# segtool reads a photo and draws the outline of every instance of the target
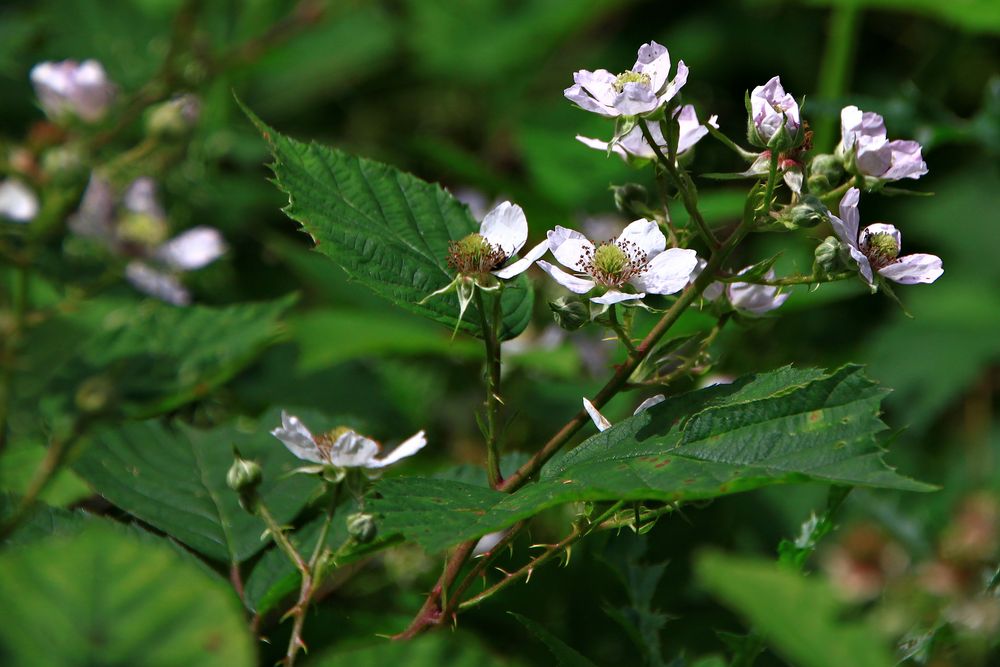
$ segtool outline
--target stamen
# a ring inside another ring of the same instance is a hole
[[[896,240],[891,234],[882,232],[864,233],[859,244],[860,248],[869,260],[874,270],[880,269],[894,262],[898,256],[900,249]]]
[[[584,249],[578,261],[578,266],[599,284],[608,287],[618,287],[641,274],[648,268],[649,261],[645,252],[634,241],[611,239],[594,248],[590,247]]]
[[[647,86],[651,85],[651,77],[647,74],[646,74],[628,70],[618,75],[613,85],[616,92],[621,93],[627,83],[640,83]]]
[[[473,233],[458,241],[449,242],[449,255],[447,261],[450,268],[463,275],[479,275],[488,273],[500,267],[508,258],[507,254],[500,248],[490,243],[481,235],[477,233]]]

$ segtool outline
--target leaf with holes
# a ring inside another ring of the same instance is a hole
[[[383,515],[382,530],[398,531],[432,551],[506,527],[555,506],[571,502],[613,500],[679,502],[708,499],[770,485],[811,481],[925,492],[935,488],[900,475],[884,463],[875,435],[886,428],[877,413],[886,391],[865,377],[859,367],[850,365],[829,373],[788,368],[743,378],[730,385],[707,388],[667,400],[592,437],[543,468],[539,481],[511,495],[450,481],[413,478],[384,480],[378,487],[382,497],[372,503]]]
[[[285,213],[300,224],[316,243],[316,249],[339,264],[354,279],[401,307],[472,335],[481,335],[480,318],[473,303],[459,325],[459,302],[455,293],[424,299],[451,282],[455,273],[447,267],[449,244],[479,230],[467,207],[437,185],[426,182],[390,166],[313,143],[304,144],[277,133],[244,106],[244,110],[268,142],[274,159],[272,166],[277,186],[290,198]],[[501,339],[511,339],[523,331],[530,319],[534,293],[524,274],[507,282],[501,298],[502,316]]]

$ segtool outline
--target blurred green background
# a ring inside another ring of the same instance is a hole
[[[325,143],[396,165],[483,203],[508,198],[524,206],[535,240],[556,223],[580,228],[616,220],[608,186],[647,177],[574,141],[574,135],[609,138],[610,123],[573,107],[561,96],[576,69],[625,69],[641,43],[655,39],[692,69],[682,97],[704,116],[718,114],[722,131],[744,143],[744,92],[779,73],[787,92],[806,99],[804,109],[820,148],[831,149],[839,137],[839,110],[849,103],[884,114],[890,137],[920,140],[930,174],[907,187],[933,197],[865,197],[862,218],[891,222],[903,231],[905,251],[940,254],[946,273],[935,285],[897,289],[911,318],[889,298],[869,295],[861,282],[797,289],[776,318],[730,326],[714,346],[715,373],[734,375],[788,364],[833,366],[850,360],[866,364],[871,375],[893,389],[884,418],[893,429],[889,459],[905,473],[944,486],[940,493],[917,497],[857,492],[848,500],[848,522],[873,519],[905,546],[914,561],[933,556],[937,538],[962,500],[977,489],[999,493],[1000,426],[996,422],[1000,331],[1000,4],[993,0],[899,2],[895,0],[752,0],[694,3],[584,0],[403,0],[302,3],[250,0],[204,3],[189,34],[193,48],[218,53],[273,30],[294,13],[326,5],[323,15],[221,73],[201,72],[193,60],[182,87],[199,93],[205,106],[184,156],[156,173],[173,227],[210,224],[221,229],[232,249],[224,260],[190,278],[197,302],[218,304],[302,294],[283,341],[228,387],[189,409],[186,418],[204,424],[281,405],[355,417],[375,437],[392,438],[427,427],[432,445],[411,469],[437,470],[444,461],[479,463],[478,433],[470,415],[480,401],[480,346],[397,310],[345,279],[341,269],[309,250],[307,240],[280,211],[283,196],[267,182],[266,147],[233,102],[234,91],[268,123],[293,137]],[[53,0],[0,5],[0,136],[13,146],[41,120],[27,77],[31,65],[44,59],[97,58],[127,95],[155,75],[169,49],[179,0]],[[662,635],[667,655],[719,650],[713,629],[741,626],[689,583],[691,553],[709,543],[766,555],[823,501],[824,488],[781,487],[718,501],[665,521],[650,535],[648,559],[669,562],[654,605],[673,617]],[[623,593],[601,560],[604,538],[588,543],[565,569],[553,568],[462,619],[459,628],[476,636],[452,639],[525,664],[547,664],[548,654],[503,608],[530,616],[599,664],[628,664],[635,649],[601,609],[621,604]],[[529,452],[578,408],[580,396],[599,386],[614,345],[589,334],[553,333],[546,301],[560,292],[540,279],[536,323],[510,348],[505,400],[517,414],[507,440]],[[436,563],[415,550],[403,550],[337,591],[311,622],[327,626],[330,645],[370,644],[372,633],[399,630],[439,571]],[[757,237],[740,253],[745,265],[780,251],[779,272],[810,272],[813,248],[825,230]],[[745,189],[696,179],[708,222],[722,227],[739,218]],[[698,147],[693,173],[742,170],[727,149],[707,137]],[[606,410],[612,421],[632,411],[637,397],[626,395]],[[139,127],[105,154],[142,139]],[[554,537],[541,525],[534,541]]]

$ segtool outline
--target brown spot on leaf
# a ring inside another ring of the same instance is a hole
[[[661,468],[671,463],[671,459],[664,459],[664,460],[658,463],[653,467],[657,468]]]

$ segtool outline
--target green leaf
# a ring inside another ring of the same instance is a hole
[[[36,502],[18,527],[2,544],[9,546],[24,544],[55,535],[76,533],[88,519],[86,514],[53,507],[42,502]],[[0,491],[0,520],[6,519],[14,513],[21,500],[19,495]]]
[[[454,329],[458,323],[459,303],[454,293],[436,296],[421,304],[426,297],[449,284],[455,276],[447,265],[449,242],[478,231],[479,226],[470,215],[467,207],[437,185],[426,182],[390,166],[313,143],[301,143],[277,133],[244,107],[245,111],[269,143],[274,159],[272,166],[277,186],[290,197],[285,213],[300,224],[316,243],[316,249],[342,266],[350,277],[401,307],[434,320]],[[501,339],[516,337],[529,323],[534,292],[523,273],[503,289]],[[458,327],[473,335],[480,335],[479,316],[472,305]]]
[[[30,484],[46,455],[46,448],[37,443],[24,439],[16,439],[7,444],[0,459],[0,491],[7,491],[23,494]],[[89,496],[92,492],[88,485],[84,482],[68,468],[60,468],[38,498],[51,505],[66,506]]]
[[[383,480],[377,487],[382,497],[372,501],[372,507],[384,514],[383,529],[399,531],[432,551],[512,525],[545,509],[570,502],[612,500],[679,502],[707,499],[770,485],[812,481],[924,492],[935,488],[902,476],[886,465],[874,436],[886,427],[878,417],[880,402],[886,391],[867,379],[858,366],[846,366],[829,374],[812,369],[800,370],[789,367],[675,397],[594,436],[543,468],[540,481],[511,495],[439,479],[404,478]]]
[[[698,560],[696,570],[699,581],[728,606],[747,618],[767,639],[777,652],[792,664],[808,667],[889,667],[895,664],[886,645],[874,627],[857,620],[843,620],[848,609],[839,602],[825,582],[808,579],[789,569],[772,562],[740,558],[710,551]]]
[[[315,667],[340,667],[347,664],[353,667],[384,667],[389,664],[410,667],[517,667],[523,663],[494,655],[471,634],[459,631],[444,633],[433,633],[407,642],[395,642],[380,638],[377,644],[361,648],[335,649],[326,652],[310,660],[308,664]]]
[[[316,488],[316,480],[304,475],[287,475],[301,463],[267,430],[281,421],[274,410],[263,417],[256,432],[245,432],[231,425],[203,431],[180,424],[172,426],[155,421],[127,423],[95,433],[74,468],[95,490],[114,504],[207,556],[228,563],[238,563],[248,558],[268,544],[260,539],[265,527],[259,519],[239,507],[237,494],[226,485],[226,474],[233,460],[232,446],[236,446],[245,458],[258,460],[263,469],[263,479],[258,492],[279,522],[288,522],[297,515]]]
[[[594,663],[551,633],[538,622],[514,612],[507,612],[525,626],[534,636],[544,643],[556,659],[557,663],[560,667],[597,667]]]
[[[206,574],[164,545],[140,541],[110,529],[94,526],[74,536],[49,538],[0,554],[0,596],[4,601],[4,621],[0,626],[0,660],[3,664],[76,666],[95,665],[230,667],[255,664],[253,640],[245,624],[237,598],[225,583]]]

